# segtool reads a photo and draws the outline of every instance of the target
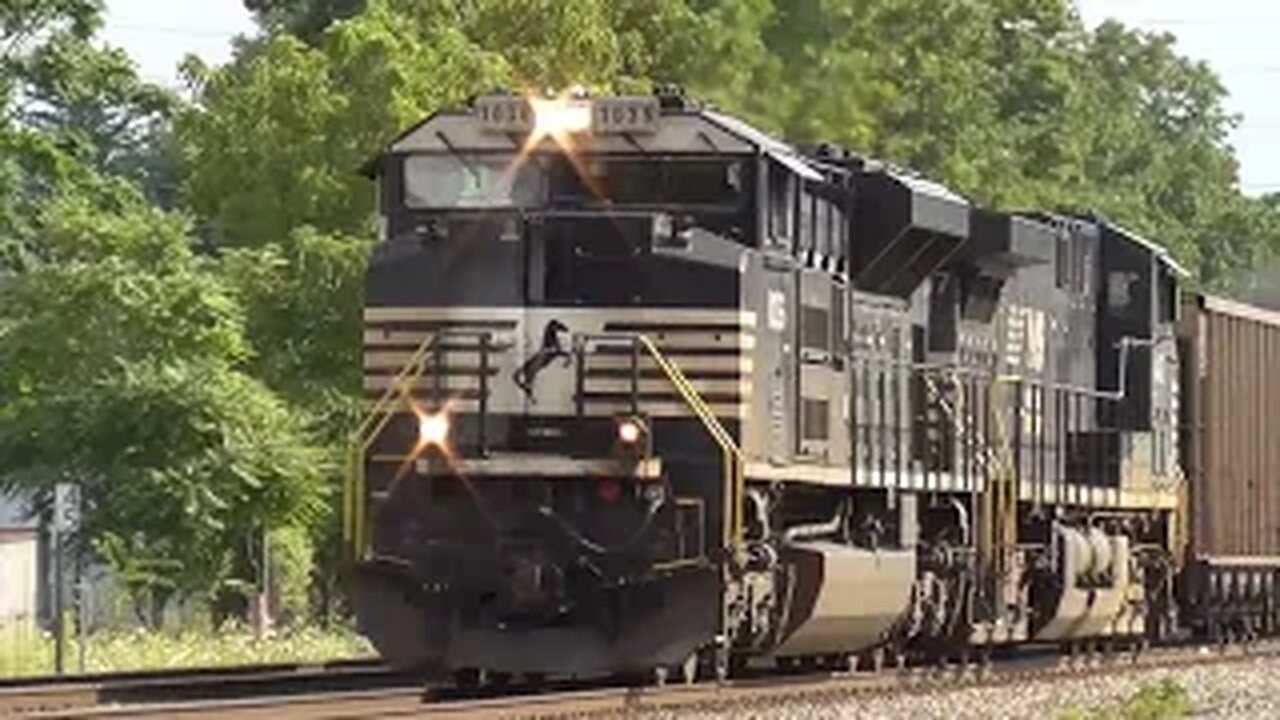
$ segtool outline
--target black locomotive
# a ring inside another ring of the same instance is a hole
[[[984,211],[936,182],[832,147],[794,148],[672,92],[649,97],[485,97],[407,130],[368,169],[379,182],[384,235],[367,274],[363,368],[372,411],[354,441],[345,528],[355,559],[359,625],[388,659],[460,671],[575,675],[652,669],[725,673],[746,660],[829,661],[990,648],[1014,643],[1154,639],[1185,630],[1257,629],[1271,622],[1272,547],[1220,553],[1192,516],[1207,506],[1228,514],[1248,497],[1220,501],[1187,475],[1184,445],[1209,446],[1181,397],[1190,347],[1204,345],[1204,298],[1182,309],[1179,266],[1163,249],[1097,216]],[[1265,335],[1275,319],[1256,313],[1241,320]]]

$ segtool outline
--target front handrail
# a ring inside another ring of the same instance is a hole
[[[701,422],[708,434],[721,450],[724,470],[724,515],[729,521],[724,524],[724,543],[738,551],[744,547],[745,531],[743,500],[745,496],[745,461],[740,447],[678,365],[670,360],[646,334],[609,334],[579,334],[575,343],[579,351],[577,403],[581,407],[583,400],[582,378],[585,372],[582,361],[585,354],[582,350],[585,343],[591,340],[617,340],[629,342],[632,348],[632,408],[638,407],[638,353],[634,351],[637,347],[643,348],[662,372],[689,408]]]
[[[365,455],[368,449],[389,423],[400,403],[409,399],[413,384],[425,374],[428,355],[434,348],[439,334],[430,332],[417,347],[357,428],[349,437],[347,452],[347,471],[344,478],[343,541],[351,550],[353,558],[360,559],[366,554],[367,540],[364,526],[367,507],[365,465]]]
[[[488,450],[487,425],[490,365],[490,354],[494,349],[491,331],[445,328],[427,334],[350,437],[347,450],[347,468],[344,487],[343,536],[352,551],[353,558],[358,559],[367,556],[368,538],[365,525],[367,520],[367,482],[365,466],[366,454],[404,402],[412,406],[412,388],[431,368],[436,370],[432,390],[433,402],[442,402],[446,396],[444,352],[448,350],[447,341],[456,338],[474,338],[479,352],[478,374],[478,422],[476,426],[478,452],[484,456]]]

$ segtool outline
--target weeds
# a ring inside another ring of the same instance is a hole
[[[1144,685],[1133,696],[1117,707],[1110,707],[1092,711],[1076,708],[1070,708],[1059,715],[1059,720],[1168,720],[1190,716],[1195,711],[1189,693],[1182,685],[1171,679],[1166,678],[1155,684]]]
[[[1173,680],[1167,678],[1155,685],[1147,685],[1142,688],[1121,707],[1121,717],[1125,720],[1161,720],[1189,716],[1194,710],[1189,693],[1186,688]]]
[[[109,672],[282,663],[307,663],[372,656],[372,649],[366,641],[349,628],[337,627],[328,630],[306,627],[282,631],[271,637],[257,639],[250,629],[228,625],[220,630],[144,631],[102,632],[91,635],[86,643],[85,672]],[[28,626],[0,628],[0,678],[52,674],[54,666],[54,641],[50,634]],[[70,672],[78,672],[80,651],[77,638],[68,637],[65,667]]]

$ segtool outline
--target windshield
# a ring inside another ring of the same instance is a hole
[[[566,199],[589,203],[604,202],[619,205],[661,205],[714,206],[736,209],[742,196],[741,165],[738,161],[719,159],[644,157],[588,158],[582,165],[590,179],[583,181],[576,169],[562,165],[553,172],[551,184],[553,199]]]
[[[532,156],[517,165],[512,154],[413,154],[404,160],[404,204],[411,209],[528,208],[546,205],[549,196],[552,205],[566,201],[575,205],[654,206],[673,205],[737,211],[743,197],[741,161],[718,158],[626,157],[586,157],[577,164],[558,156]]]
[[[416,209],[521,207],[532,207],[542,204],[545,196],[545,175],[537,163],[513,164],[514,156],[506,154],[461,154],[453,155],[422,154],[406,157],[404,165],[404,193],[406,206]]]

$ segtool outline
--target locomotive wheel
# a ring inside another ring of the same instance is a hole
[[[483,670],[478,668],[463,668],[453,671],[453,677],[454,683],[457,688],[464,691],[473,691],[479,689],[484,683],[486,678]]]
[[[873,672],[877,673],[883,670],[885,663],[885,651],[883,647],[875,647],[869,653],[869,660],[867,664]]]
[[[717,682],[724,682],[728,680],[731,672],[731,658],[729,649],[726,647],[717,647],[713,652],[711,658],[715,676]]]
[[[685,685],[691,685],[697,682],[703,660],[702,654],[698,652],[693,652],[683,661],[678,664],[669,667],[661,666],[654,668],[654,681],[656,685],[663,686],[673,679]]]
[[[698,680],[699,659],[696,652],[691,654],[677,667],[679,680],[687,685],[692,685]]]

